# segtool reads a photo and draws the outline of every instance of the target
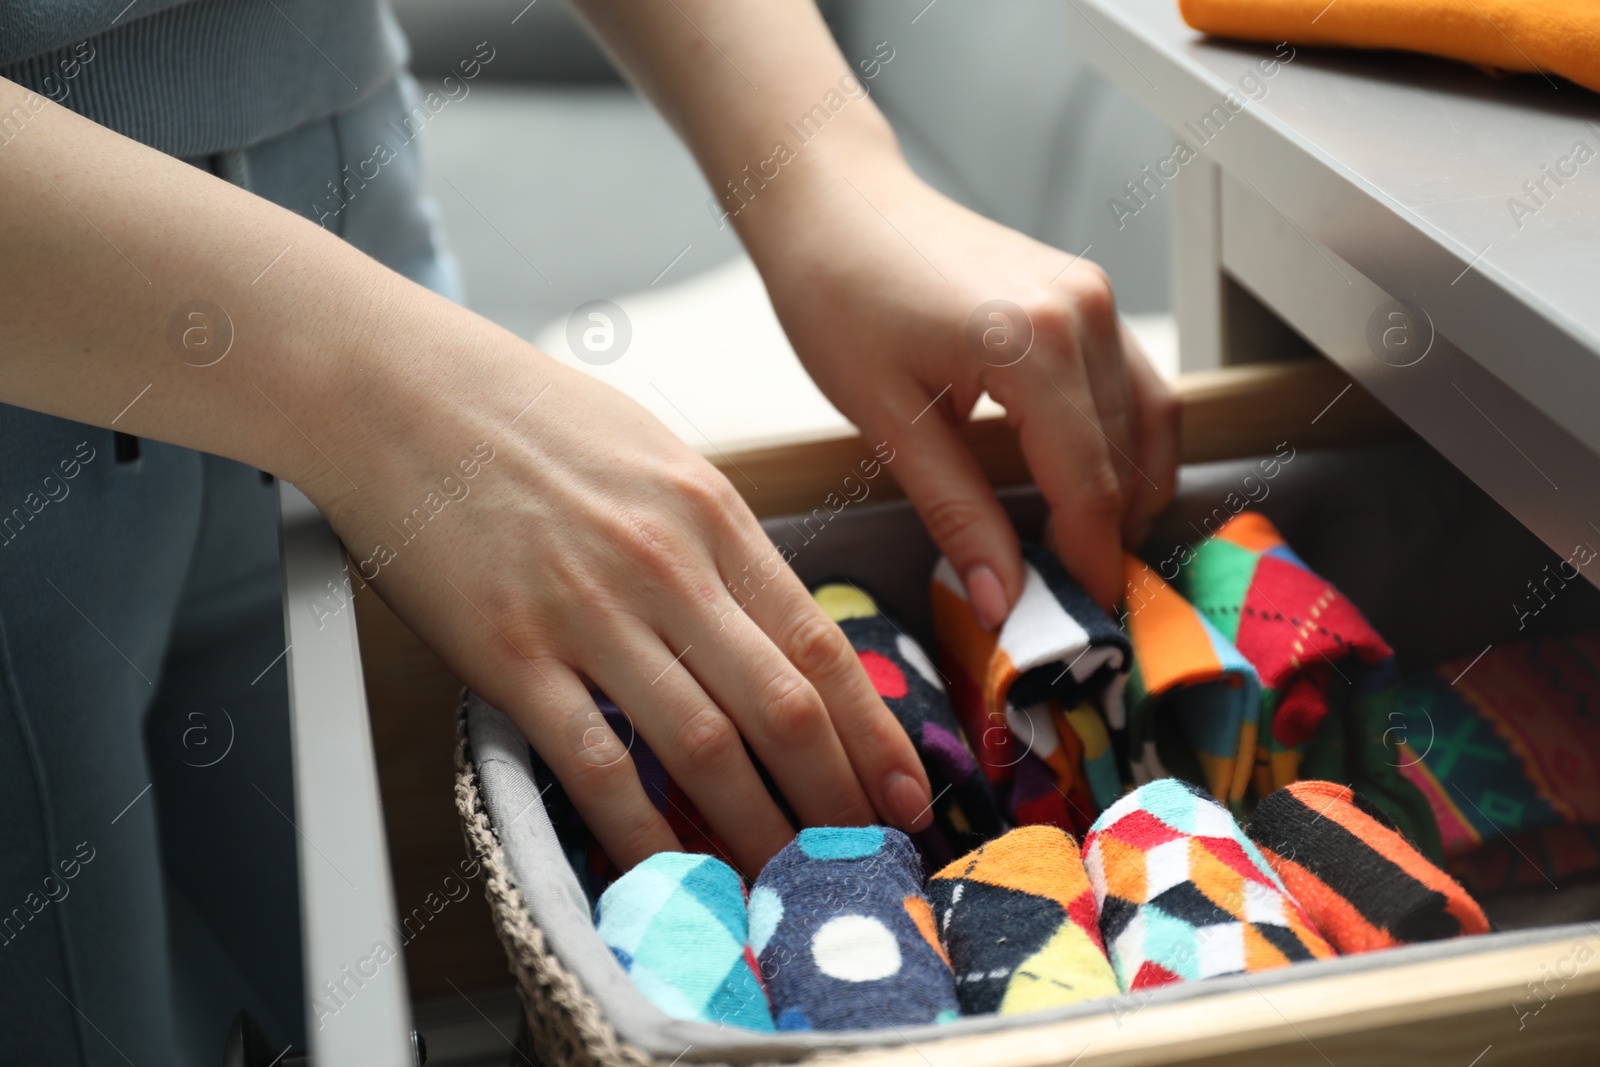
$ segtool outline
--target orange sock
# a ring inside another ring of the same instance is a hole
[[[1429,861],[1388,823],[1378,810],[1345,785],[1322,781],[1301,781],[1271,793],[1259,803],[1246,830],[1313,923],[1338,952],[1346,954],[1489,931],[1489,924],[1480,907],[1456,881]]]

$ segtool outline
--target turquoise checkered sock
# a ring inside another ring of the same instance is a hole
[[[664,1013],[675,1018],[766,1031],[774,1030],[769,1004],[759,982],[748,940],[744,887],[739,875],[723,862],[707,855],[659,852],[623,875],[602,895],[596,909],[597,931],[643,995]]]

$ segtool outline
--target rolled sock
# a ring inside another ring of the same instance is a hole
[[[1093,892],[1073,839],[1054,826],[1026,826],[1015,829],[949,865],[929,879],[928,893],[955,976],[962,1014],[1015,1014],[1117,994],[1119,988],[1102,944]]]
[[[931,597],[941,657],[951,678],[951,700],[988,780],[996,787],[1006,813],[1017,823],[1046,823],[1081,832],[1093,818],[1093,808],[1085,810],[1081,798],[1093,798],[1081,767],[1073,765],[1061,751],[1064,739],[1058,723],[1058,708],[1075,708],[1087,701],[1099,705],[1114,728],[1123,719],[1122,700],[1130,651],[1125,635],[1070,577],[1048,551],[1036,545],[1024,545],[1025,581],[1019,600],[997,633],[984,632],[951,564],[942,558],[934,570]]]
[[[910,737],[928,775],[932,792],[935,824],[915,837],[922,853],[936,864],[943,864],[1002,832],[1005,827],[993,794],[954,715],[942,678],[923,650],[864,590],[850,582],[829,582],[813,589],[814,600],[838,623],[855,650],[874,687]]]
[[[774,1029],[768,1002],[760,984],[748,942],[745,895],[741,878],[731,867],[713,857],[683,853],[657,853],[619,878],[601,897],[596,909],[596,930],[643,995],[667,1015],[680,1019],[766,1031]]]
[[[1497,646],[1403,679],[1391,724],[1401,726],[1405,741],[1398,763],[1402,773],[1426,795],[1439,825],[1446,856],[1458,856],[1500,838],[1562,825],[1600,823],[1600,708],[1600,632],[1570,636],[1536,638]]]
[[[1082,764],[1085,780],[1092,798],[1094,812],[1102,811],[1123,794],[1123,780],[1117,764],[1106,722],[1097,708],[1086,702],[1061,714],[1062,733],[1071,730],[1077,737],[1082,748]]]
[[[1117,979],[1125,992],[1185,981],[1239,973],[1253,973],[1335,955],[1253,843],[1241,832],[1230,813],[1198,786],[1170,778],[1149,783],[1128,794],[1103,813],[1085,840],[1083,858],[1098,907],[1101,931]]]
[[[1257,805],[1247,832],[1319,931],[1341,955],[1489,931],[1483,911],[1457,882],[1421,855],[1370,805],[1348,787],[1333,782],[1301,781],[1269,795]]]
[[[1205,784],[1215,797],[1237,809],[1242,803],[1254,769],[1261,702],[1260,683],[1255,670],[1234,645],[1148,565],[1129,554],[1125,559],[1126,597],[1124,623],[1132,647],[1133,665],[1127,692],[1131,764],[1134,781],[1142,783],[1173,774]]]
[[[1266,761],[1257,785],[1260,796],[1295,780],[1305,749],[1328,712],[1329,686],[1336,667],[1379,663],[1393,654],[1351,603],[1317,575],[1289,548],[1273,525],[1259,513],[1243,512],[1224,524],[1215,535],[1194,548],[1192,560],[1180,571],[1180,590],[1256,668],[1264,689],[1261,742]]]
[[[1438,830],[1422,794],[1402,776],[1392,716],[1398,674],[1391,649],[1350,601],[1300,560],[1265,516],[1246,510],[1197,546],[1179,574],[1177,588],[1256,669],[1263,689],[1252,794],[1257,800],[1301,777],[1337,780],[1355,785],[1428,855],[1441,857]]]
[[[930,905],[922,890],[922,865],[909,839],[899,831],[878,827],[805,829],[769,862],[752,889],[749,905],[750,937],[780,1030],[869,1029],[950,1021],[959,1015],[954,978],[938,938]]]

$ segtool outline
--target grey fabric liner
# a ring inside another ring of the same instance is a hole
[[[547,936],[550,947],[596,1000],[622,1039],[663,1060],[745,1063],[792,1059],[855,1048],[907,1045],[1253,989],[1257,990],[1391,966],[1546,943],[1556,946],[1600,933],[1600,924],[1580,923],[1446,941],[1297,965],[1275,971],[1166,986],[1137,997],[1110,998],[1016,1017],[986,1016],[965,1018],[946,1025],[863,1031],[765,1034],[668,1018],[639,993],[593,928],[589,906],[542,803],[523,736],[503,714],[470,695],[466,728],[486,807],[532,919]],[[766,522],[769,535],[798,546],[792,565],[807,582],[842,574],[868,583],[897,612],[922,599],[933,556],[912,511],[903,503],[867,506],[864,501],[811,526],[811,540],[796,532],[798,519]],[[1408,446],[1345,453],[1302,464],[1295,483],[1303,488],[1262,501],[1263,508],[1288,534],[1295,526],[1294,503],[1324,498],[1331,484],[1353,479],[1364,499],[1343,502],[1355,512],[1374,507],[1402,531],[1407,512],[1370,480],[1377,477],[1423,499],[1410,502],[1427,508],[1430,496],[1461,489],[1425,455]],[[1200,514],[1253,467],[1248,463],[1223,463],[1185,469],[1173,515]],[[1001,494],[1025,536],[1042,521],[1043,509],[1033,489]],[[1487,511],[1483,522],[1493,529],[1486,542],[1497,552],[1543,559],[1516,539],[1530,536],[1518,526],[1498,526]],[[1301,551],[1315,567],[1325,564],[1315,553]],[[1397,541],[1384,540],[1383,551],[1396,552]],[[1457,527],[1457,533],[1472,542],[1475,534]],[[1351,558],[1372,557],[1359,549]]]

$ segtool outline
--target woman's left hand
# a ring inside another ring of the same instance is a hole
[[[1104,606],[1114,606],[1122,584],[1121,546],[1138,542],[1176,487],[1179,411],[1176,400],[1118,317],[1108,276],[1094,263],[1051,248],[955,204],[916,178],[897,156],[820,161],[777,179],[794,183],[766,206],[757,201],[740,226],[792,344],[823,392],[872,440],[887,440],[897,452],[891,469],[955,567],[983,624],[996,628],[1020,594],[1024,573],[1016,535],[974,458],[955,432],[985,391],[1005,409],[1053,518],[1053,547],[1071,574]]]

